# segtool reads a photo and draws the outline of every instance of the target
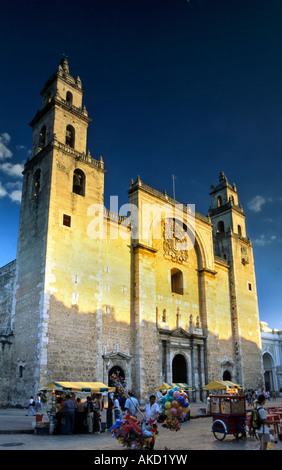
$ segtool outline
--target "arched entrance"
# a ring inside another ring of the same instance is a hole
[[[109,371],[108,376],[108,385],[111,386],[116,386],[112,378],[113,375],[117,375],[120,379],[123,384],[125,380],[125,375],[124,371],[121,367],[117,366],[113,366]]]
[[[225,370],[223,374],[223,380],[226,381],[231,381],[231,375],[230,371],[226,370]]]
[[[177,354],[174,358],[172,362],[172,373],[173,383],[187,383],[187,365],[186,360],[184,356],[180,354]]]
[[[275,390],[273,378],[274,361],[273,360],[272,356],[268,353],[264,353],[263,356],[264,377],[265,385],[265,389],[266,391],[270,391]]]

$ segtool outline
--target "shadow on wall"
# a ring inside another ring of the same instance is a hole
[[[131,376],[129,381],[137,395],[141,394],[139,388],[141,376],[145,388],[142,392],[147,396],[164,381],[162,372],[161,343],[160,337],[164,330],[158,328],[155,321],[139,322],[127,311],[128,321],[118,319],[125,316],[125,312],[108,305],[103,305],[100,309],[93,312],[82,312],[77,305],[70,308],[51,295],[50,301],[48,329],[46,327],[46,334],[41,343],[43,345],[41,361],[37,362],[37,376],[33,365],[37,354],[38,344],[34,342],[34,356],[31,360],[27,355],[27,345],[31,337],[38,338],[39,328],[38,323],[30,326],[30,335],[23,339],[20,332],[14,331],[14,335],[10,337],[9,343],[2,342],[0,353],[1,383],[0,390],[0,404],[26,404],[27,397],[36,393],[36,387],[44,386],[50,380],[83,381],[102,381],[108,385],[108,372],[111,367],[120,367]],[[213,365],[209,368],[206,380],[222,379],[225,369],[230,372],[232,380],[237,381],[235,375],[236,358],[232,352],[233,339],[219,340],[217,336],[209,332],[207,340],[207,350],[205,362]],[[253,380],[242,385],[246,388],[264,388],[258,367],[261,362],[261,352],[255,343],[241,338],[243,349],[248,352],[248,367],[253,369],[258,368],[257,384],[245,370],[246,380]],[[185,347],[190,348],[194,334],[185,333],[186,338],[182,337],[178,347],[170,354],[171,368],[174,357],[178,354],[185,356]],[[15,356],[14,346],[17,342],[17,355]],[[166,335],[173,334],[174,330],[166,331]],[[189,367],[187,363],[187,383],[189,375]],[[142,366],[138,361],[142,357]],[[139,325],[137,332],[134,325]],[[46,358],[47,365],[42,361]]]

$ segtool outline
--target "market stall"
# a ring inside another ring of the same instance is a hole
[[[107,393],[115,391],[115,387],[110,387],[101,382],[80,382],[58,381],[50,381],[46,386],[41,388],[42,392],[44,390],[48,391],[53,390],[60,390],[72,392],[79,392],[98,393],[102,393],[106,392]]]
[[[101,382],[83,382],[63,381],[59,381],[55,380],[47,383],[45,386],[41,387],[40,392],[46,393],[47,392],[51,392],[51,399],[50,408],[47,412],[49,418],[49,422],[37,423],[36,428],[36,433],[46,433],[42,429],[49,428],[47,433],[51,433],[52,435],[56,421],[56,404],[58,399],[64,400],[66,397],[66,395],[79,394],[85,395],[96,394],[98,393],[104,396],[111,392],[115,392],[115,387],[110,387]]]
[[[192,391],[192,388],[187,385],[189,384],[185,383],[162,383],[161,386],[154,390],[157,391],[166,391],[172,389],[176,387],[179,387],[179,389],[184,390],[188,390]]]
[[[238,389],[239,390],[243,388],[238,384],[231,382],[232,381],[215,380],[206,385],[204,388],[205,391],[218,390],[223,390],[227,393],[238,393]]]

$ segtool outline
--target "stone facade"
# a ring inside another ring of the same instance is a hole
[[[67,60],[63,59],[56,72],[46,83],[42,91],[42,107],[30,124],[33,132],[31,158],[25,164],[18,242],[17,260],[0,271],[0,330],[6,331],[0,358],[0,363],[5,365],[7,375],[0,392],[0,401],[22,402],[50,380],[101,381],[108,384],[110,374],[118,369],[141,400],[163,382],[186,382],[194,389],[193,399],[204,398],[202,387],[210,380],[224,378],[239,382],[246,388],[263,388],[263,374],[257,297],[252,245],[246,235],[244,211],[239,204],[236,187],[229,184],[224,174],[220,174],[219,184],[211,189],[211,206],[207,217],[144,184],[139,177],[129,185],[127,218],[118,207],[116,212],[104,209],[104,163],[102,158],[93,159],[86,147],[88,126],[91,121],[82,100],[81,80],[70,75]]]

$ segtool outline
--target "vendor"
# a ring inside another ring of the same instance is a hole
[[[149,404],[148,402],[142,410],[140,411],[145,412],[146,416],[146,421],[150,423],[154,434],[153,435],[151,440],[149,446],[151,450],[154,449],[155,439],[155,432],[157,428],[157,422],[159,415],[160,411],[158,403],[156,403],[156,399],[155,395],[151,395],[149,399]]]
[[[149,399],[149,404],[148,402],[142,410],[141,408],[141,411],[146,413],[146,421],[150,422],[150,420],[152,420],[154,425],[155,423],[156,425],[159,415],[160,411],[158,403],[156,403],[156,399],[155,395],[151,395]]]

